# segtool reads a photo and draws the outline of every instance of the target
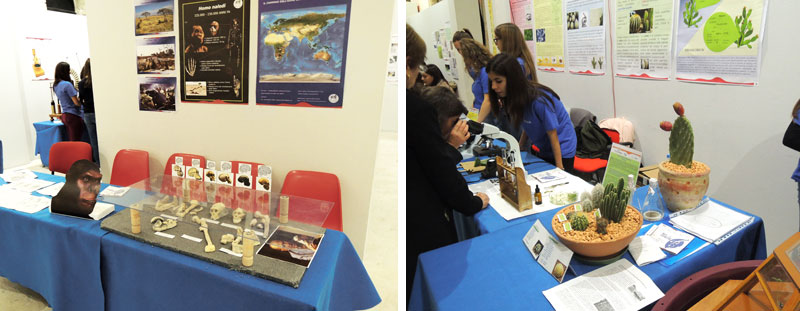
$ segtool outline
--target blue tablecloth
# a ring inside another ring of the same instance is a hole
[[[380,298],[348,238],[340,231],[328,230],[319,250],[297,289],[242,273],[237,272],[191,257],[129,239],[115,234],[109,234],[103,237],[101,251],[101,267],[108,310],[344,310],[367,309],[380,303]]]
[[[0,207],[0,275],[31,289],[42,295],[54,310],[72,310],[81,311],[104,310],[104,298],[100,272],[100,253],[101,239],[107,232],[99,228],[101,222],[74,217],[52,214],[46,209],[33,214],[28,214]],[[63,183],[63,177],[37,173],[39,179]]]
[[[355,250],[346,235],[338,231],[328,230],[316,256],[297,289],[234,271],[200,260],[126,238],[100,229],[101,222],[51,214],[46,209],[31,215],[4,208],[0,208],[0,275],[40,293],[55,310],[231,310],[348,310],[369,308],[379,304],[380,298]],[[36,173],[40,179],[63,183],[64,177]],[[117,205],[115,210],[120,211],[125,208]]]
[[[421,254],[418,263],[409,305],[409,310],[547,310],[553,308],[541,292],[558,285],[557,281],[535,261],[521,240],[537,218],[554,235],[550,222],[557,209],[523,218],[520,222],[472,239]],[[720,264],[734,261],[766,258],[766,245],[763,221],[755,215],[755,221],[717,246],[712,244],[669,266],[663,260],[639,268],[649,276],[664,293],[681,280],[698,271]],[[581,274],[594,270],[600,266],[588,266],[572,259],[569,270]],[[642,187],[635,192],[634,201],[643,196],[646,188]],[[627,251],[622,259],[635,263]],[[745,214],[750,214],[715,200],[722,205]],[[567,281],[575,277],[574,273],[568,273],[563,281]],[[668,223],[668,216],[659,222]]]
[[[44,121],[33,123],[37,136],[34,155],[39,154],[44,167],[48,166],[49,162],[49,152],[52,145],[58,142],[65,140],[65,125],[61,122]]]

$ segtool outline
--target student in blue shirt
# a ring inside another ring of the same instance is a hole
[[[488,101],[488,94],[489,90],[488,81],[488,77],[484,68],[490,59],[491,55],[488,49],[477,41],[467,38],[459,40],[459,46],[458,51],[463,57],[466,69],[474,81],[472,85],[472,92],[474,96],[473,107],[480,110],[479,116],[477,121],[482,123],[489,113],[489,107],[483,107]]]
[[[522,68],[527,79],[537,83],[538,81],[535,70],[533,59],[530,51],[519,28],[514,23],[504,23],[496,27],[494,31],[495,36],[494,41],[501,53],[506,53],[516,57],[518,62]]]
[[[538,156],[548,162],[572,174],[577,144],[577,138],[571,120],[558,95],[549,87],[527,80],[515,57],[505,53],[500,53],[490,60],[486,67],[491,84],[489,95],[491,108],[495,114],[502,109],[507,113],[513,126],[521,126],[523,130],[521,142],[528,138],[540,149]]]
[[[798,204],[800,204],[800,160],[797,167],[794,171],[791,177],[798,185]],[[800,100],[798,100],[796,104],[794,106],[792,112],[793,122],[798,125],[800,125],[800,113],[797,112],[800,110]]]
[[[77,97],[78,93],[70,76],[70,65],[65,62],[61,62],[56,65],[55,71],[53,89],[59,100],[62,110],[61,120],[66,126],[68,141],[80,141],[84,131],[84,123],[82,117],[83,113],[81,104]]]

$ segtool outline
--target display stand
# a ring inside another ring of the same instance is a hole
[[[132,239],[194,257],[238,271],[285,284],[297,288],[307,268],[320,245],[325,229],[320,227],[333,207],[334,203],[295,196],[285,196],[286,207],[283,221],[279,222],[278,203],[279,198],[261,197],[258,201],[256,190],[239,188],[233,189],[229,186],[170,176],[159,176],[133,184],[130,189],[123,197],[105,197],[104,201],[128,207],[130,212],[124,211],[108,217],[100,224],[102,228]],[[281,240],[269,239],[279,226],[282,234],[289,230],[295,234]],[[201,189],[207,193],[201,196],[195,195]],[[221,192],[234,195],[217,196]],[[308,236],[319,238],[309,240]],[[263,247],[266,251],[258,252]]]
[[[500,190],[502,197],[518,210],[521,212],[532,208],[532,198],[530,186],[527,184],[525,171],[520,167],[513,167],[505,162],[502,157],[496,156],[497,174],[499,181]]]

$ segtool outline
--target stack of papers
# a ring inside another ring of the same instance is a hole
[[[530,176],[540,183],[546,183],[553,182],[567,178],[569,174],[562,170],[557,168],[532,174]]]
[[[115,210],[114,205],[114,204],[100,202],[96,202],[96,203],[93,210],[89,215],[92,219],[97,220],[99,220],[108,215]]]
[[[60,182],[62,183],[57,183],[47,187],[40,189],[36,191],[40,194],[49,196],[53,197],[56,196],[61,189],[64,185],[66,183]]]
[[[659,246],[659,242],[649,235],[636,236],[633,241],[628,245],[628,250],[638,266],[642,266],[661,260],[667,256],[661,250]]]
[[[10,209],[26,213],[35,213],[42,210],[50,205],[50,199],[45,197],[38,196],[34,196],[29,193],[19,191],[11,187],[8,183],[7,185],[0,186],[0,207],[4,207]]]
[[[7,186],[20,192],[30,193],[37,190],[54,184],[54,182],[47,181],[39,179],[22,179],[7,185]]]
[[[99,193],[102,196],[107,196],[120,197],[124,195],[130,190],[130,187],[123,187],[109,186]]]
[[[38,177],[31,170],[25,169],[19,169],[11,171],[7,171],[3,174],[0,174],[0,178],[7,182],[11,183],[29,179],[35,179]]]
[[[753,216],[748,216],[725,207],[710,200],[693,210],[675,217],[671,217],[670,222],[676,227],[692,234],[706,241],[718,243],[725,237],[741,228],[753,220]]]
[[[665,224],[661,223],[653,226],[647,231],[646,235],[652,237],[660,248],[669,252],[672,254],[677,254],[685,248],[694,238],[692,235],[676,230]]]

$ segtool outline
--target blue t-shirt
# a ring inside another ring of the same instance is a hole
[[[525,109],[522,122],[522,127],[532,143],[536,145],[540,150],[540,156],[546,158],[554,158],[552,148],[546,132],[550,130],[556,130],[559,139],[562,158],[571,158],[575,156],[577,144],[577,137],[569,115],[561,101],[548,92],[544,92],[553,102],[553,106],[542,97],[537,98],[530,106]]]
[[[797,168],[796,168],[791,177],[794,181],[799,182],[800,182],[800,161],[799,159]],[[800,125],[800,118],[796,117],[793,120],[794,123]]]
[[[484,67],[480,69],[480,73],[476,73],[471,70],[469,72],[474,81],[472,85],[472,92],[474,96],[473,107],[477,109],[480,109],[484,99],[484,95],[489,93],[489,79]]]
[[[61,107],[63,113],[67,113],[82,117],[82,110],[80,106],[76,106],[72,100],[71,96],[77,96],[77,92],[72,84],[68,81],[61,80],[59,84],[54,87],[54,91],[59,100]]]
[[[525,64],[523,58],[519,57],[518,56],[517,60],[520,65],[522,69],[523,75],[525,72]],[[532,80],[532,74],[530,73],[529,72],[526,76],[526,77],[528,80]]]

